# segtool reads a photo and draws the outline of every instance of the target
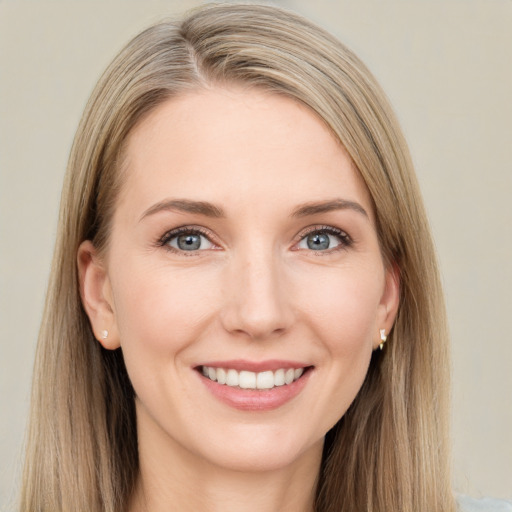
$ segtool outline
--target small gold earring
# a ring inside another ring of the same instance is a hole
[[[380,329],[380,336],[381,342],[379,346],[380,350],[383,350],[384,345],[385,341],[386,343],[387,337],[385,333],[385,329]]]

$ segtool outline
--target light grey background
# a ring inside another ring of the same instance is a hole
[[[402,123],[413,154],[437,242],[446,292],[453,343],[453,409],[454,487],[458,492],[512,498],[512,199],[512,0],[375,0],[327,1],[290,0],[277,3],[300,12],[337,34],[369,65],[388,93]],[[199,2],[163,2],[135,0],[0,1],[0,466],[0,510],[12,510],[20,468],[23,436],[29,402],[30,375],[55,233],[61,183],[72,138],[87,98],[100,73],[124,43],[146,25],[172,13],[180,12]]]

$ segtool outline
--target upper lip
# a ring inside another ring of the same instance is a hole
[[[208,367],[229,369],[233,369],[237,371],[250,371],[258,373],[264,371],[275,371],[279,369],[287,369],[291,368],[295,369],[304,368],[311,366],[310,364],[306,364],[302,362],[286,360],[275,360],[253,361],[239,359],[235,360],[213,361],[205,362],[197,366],[200,367],[204,366]]]

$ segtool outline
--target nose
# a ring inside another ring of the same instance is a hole
[[[239,258],[230,265],[229,276],[225,283],[225,300],[221,315],[222,322],[225,329],[232,333],[256,340],[261,340],[281,335],[288,331],[294,320],[293,309],[291,303],[291,291],[287,283],[278,257],[270,251],[265,254],[250,254]]]

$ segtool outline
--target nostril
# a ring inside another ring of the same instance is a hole
[[[223,312],[222,321],[225,329],[232,334],[240,335],[244,335],[252,339],[261,340],[271,337],[279,337],[286,333],[293,323],[291,313],[285,310],[282,305],[272,304],[259,305],[259,307],[252,306],[248,304],[235,304],[230,306]]]

